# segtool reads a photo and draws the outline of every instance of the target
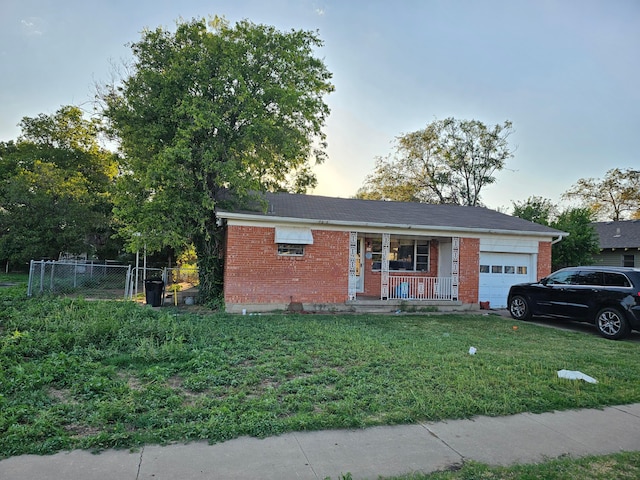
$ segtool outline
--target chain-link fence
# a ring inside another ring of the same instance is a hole
[[[104,299],[121,299],[130,297],[129,289],[132,266],[124,265],[105,264],[94,262],[52,261],[31,261],[27,293],[29,296],[46,293]]]
[[[199,281],[197,268],[193,267],[156,268],[142,267],[136,268],[129,265],[104,264],[92,262],[60,261],[31,261],[27,294],[30,296],[45,293],[101,299],[129,299],[153,304],[157,306],[165,304],[182,305],[190,305],[196,302]],[[150,289],[153,289],[152,295],[148,295]]]

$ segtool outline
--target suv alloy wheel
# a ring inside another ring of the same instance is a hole
[[[630,330],[628,323],[616,308],[609,307],[605,307],[598,312],[596,316],[596,326],[600,334],[604,337],[610,339],[620,339],[625,337],[629,334]]]

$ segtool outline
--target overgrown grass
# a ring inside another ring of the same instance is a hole
[[[538,464],[517,465],[508,467],[496,467],[474,462],[468,462],[459,470],[426,474],[417,474],[394,477],[384,477],[388,480],[514,480],[532,479],[559,480],[600,480],[623,479],[633,480],[640,478],[640,452],[625,452],[616,454],[601,456],[590,456],[577,459],[565,457]]]
[[[26,298],[23,287],[2,287],[0,297],[0,458],[25,453],[43,454],[73,448],[135,447],[140,444],[202,439],[215,442],[243,435],[268,436],[287,431],[353,427],[469,417],[475,415],[501,415],[640,402],[640,371],[637,367],[638,342],[612,342],[593,336],[518,323],[493,315],[261,315],[197,314],[168,309],[156,310],[128,302],[87,301],[80,299]],[[556,370],[579,370],[598,379],[597,385],[558,379]],[[478,349],[474,356],[467,353],[472,345]]]

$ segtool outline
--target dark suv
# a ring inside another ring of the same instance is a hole
[[[620,339],[626,337],[632,329],[640,331],[640,269],[623,267],[591,267],[572,267],[559,270],[535,283],[513,285],[510,289],[508,297],[508,304],[511,316],[519,320],[527,320],[536,315],[559,317],[594,323],[602,336],[609,339]]]

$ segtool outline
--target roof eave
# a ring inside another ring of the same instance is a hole
[[[343,227],[350,227],[380,229],[414,230],[419,231],[424,230],[446,232],[475,233],[484,233],[514,235],[526,235],[540,237],[558,237],[557,241],[569,235],[569,233],[560,231],[550,232],[543,232],[520,230],[512,230],[492,228],[480,228],[448,226],[437,226],[406,224],[396,224],[372,222],[358,222],[334,220],[287,217],[280,217],[230,212],[218,211],[217,216],[224,219],[254,221],[263,222],[273,222],[307,224],[314,225],[331,225]]]

